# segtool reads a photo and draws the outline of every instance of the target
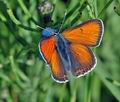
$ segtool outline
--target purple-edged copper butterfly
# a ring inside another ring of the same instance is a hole
[[[103,35],[104,29],[103,23],[102,20],[98,19],[91,19],[79,25],[68,29],[60,33],[53,29],[49,28],[44,29],[42,32],[42,39],[39,44],[39,50],[45,62],[50,66],[53,79],[58,82],[60,83],[64,83],[68,81],[68,74],[66,73],[71,72],[75,77],[79,77],[84,75],[91,71],[95,66],[97,62],[95,61],[97,61],[95,56],[91,49],[91,47],[97,47],[99,46]]]

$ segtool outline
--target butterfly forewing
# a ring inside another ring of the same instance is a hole
[[[52,36],[46,39],[42,39],[39,44],[39,50],[42,56],[45,61],[45,62],[49,64],[51,60],[52,54],[54,52],[55,48],[55,42],[56,44],[54,36]]]
[[[61,83],[63,83],[67,81],[68,81],[67,74],[63,63],[57,51],[58,50],[54,50],[54,53],[53,53],[50,65],[51,66],[51,70],[53,74],[54,75],[52,75],[55,80]]]
[[[77,43],[82,44],[88,46],[97,46],[99,45],[103,34],[103,30],[104,30],[102,21],[98,19],[91,19],[93,20],[89,20],[75,27],[68,29],[63,32],[62,33],[66,40],[70,41],[72,43]]]
[[[52,76],[54,79],[55,80],[58,82],[62,83],[67,81],[68,79],[67,80],[67,75],[63,64],[59,54],[56,48],[56,41],[54,36],[52,36],[46,39],[44,39],[40,42],[39,46],[39,49],[41,53],[41,54],[43,57],[46,63],[50,66],[52,74]]]

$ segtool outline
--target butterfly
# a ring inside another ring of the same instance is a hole
[[[39,50],[42,57],[46,63],[50,67],[51,71],[52,78],[57,82],[62,83],[68,82],[69,81],[68,72],[71,72],[73,76],[78,77],[84,76],[84,75],[88,73],[93,69],[95,68],[97,61],[97,60],[94,53],[92,52],[91,48],[96,47],[97,47],[100,45],[104,31],[104,28],[103,23],[101,19],[92,19],[82,23],[77,26],[69,28],[64,31],[60,33],[59,33],[54,29],[48,28],[50,27],[45,28],[42,32],[42,39],[39,43]]]

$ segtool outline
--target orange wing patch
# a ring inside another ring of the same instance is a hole
[[[51,63],[50,64],[53,77],[56,81],[61,82],[61,83],[64,82],[68,81],[68,80],[67,76],[66,71],[63,64],[62,63],[62,62],[56,50],[55,49],[51,59]]]
[[[71,63],[72,67],[71,70],[73,74],[73,75],[78,76],[78,77],[83,75],[87,73],[89,71],[94,67],[95,67],[96,61],[95,57],[92,52],[90,48],[89,50],[89,48],[84,46],[80,44],[70,44],[70,50],[72,54],[73,58],[72,56],[72,62],[71,60],[72,64]]]
[[[43,57],[48,64],[49,64],[53,53],[55,49],[55,40],[54,36],[50,36],[52,37],[45,39],[41,41],[39,45],[39,49],[43,56]]]
[[[43,56],[43,57],[47,63],[48,64],[50,65],[53,78],[58,82],[63,83],[67,81],[68,81],[67,75],[65,69],[64,65],[63,65],[60,57],[59,54],[58,54],[56,49],[55,48],[55,44],[56,42],[54,36],[50,36],[52,37],[45,39],[41,41],[39,45],[39,49],[41,53]]]
[[[67,40],[73,43],[78,43],[89,46],[95,46],[99,45],[101,38],[103,34],[103,30],[104,30],[102,21],[98,19],[94,19],[87,21],[83,23],[78,26],[71,28],[67,30],[66,30],[62,33]]]

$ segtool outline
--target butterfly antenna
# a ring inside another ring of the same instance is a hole
[[[67,14],[67,10],[66,9],[64,16],[64,18],[63,19],[60,27],[58,32],[59,34],[61,30],[64,22]]]

